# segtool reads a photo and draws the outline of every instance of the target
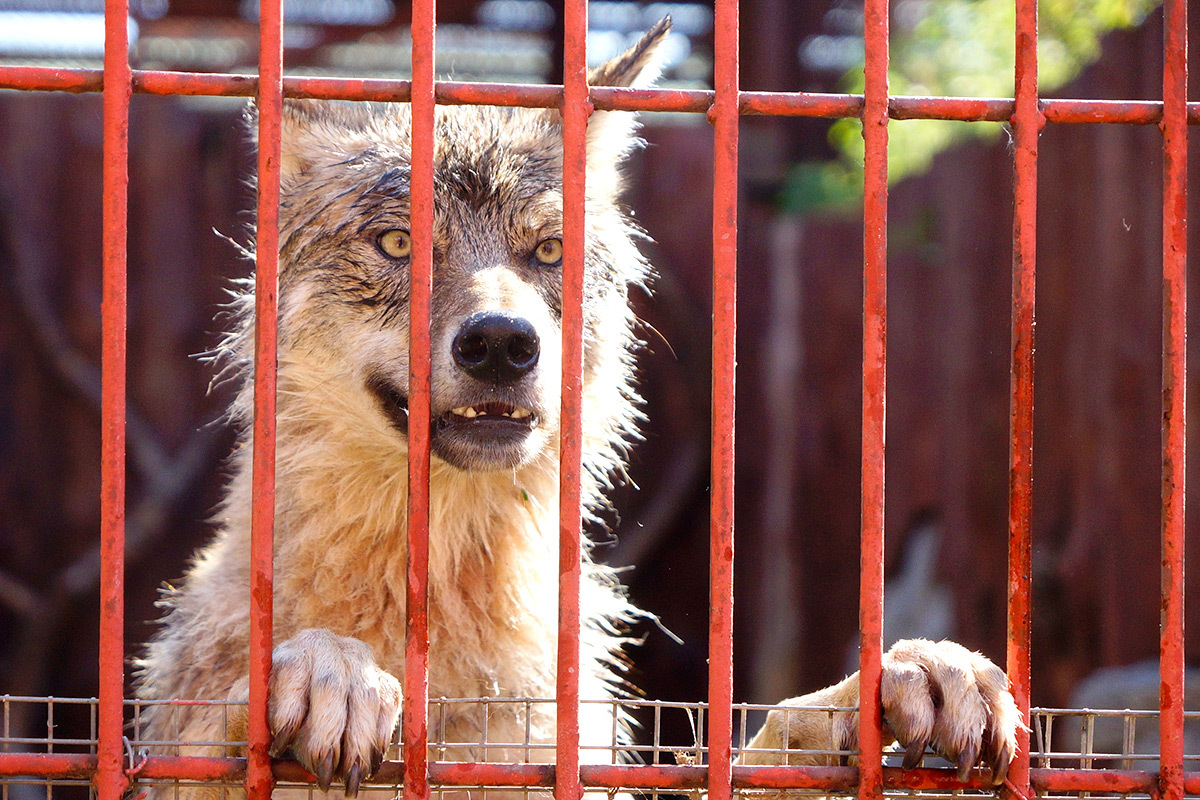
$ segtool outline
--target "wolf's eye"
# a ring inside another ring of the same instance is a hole
[[[561,240],[556,238],[552,238],[544,241],[539,244],[534,253],[536,259],[540,262],[547,265],[553,265],[558,263],[562,260],[563,254],[563,245]]]
[[[406,231],[399,229],[393,229],[385,232],[378,237],[377,242],[379,248],[387,256],[398,259],[410,257],[412,250],[412,242],[410,234]]]

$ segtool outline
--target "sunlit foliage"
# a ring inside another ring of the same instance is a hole
[[[893,8],[889,89],[892,95],[1013,97],[1015,45],[1015,9],[1013,0],[900,0]],[[1161,0],[1039,0],[1039,90],[1045,94],[1065,84],[1101,55],[1101,38],[1110,31],[1139,25]],[[858,119],[842,119],[832,124],[829,135],[840,159],[831,163],[798,165],[785,185],[784,206],[797,211],[814,208],[835,209],[853,207],[861,197],[862,137]],[[889,126],[889,181],[895,181],[926,170],[937,153],[964,139],[1000,136],[1001,123],[961,123],[917,120],[896,122]],[[844,91],[862,93],[864,78],[861,64],[847,71],[842,80]]]

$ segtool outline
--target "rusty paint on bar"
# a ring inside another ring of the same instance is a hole
[[[898,767],[884,767],[883,772],[885,788],[891,790],[932,790],[944,791],[971,790],[991,793],[996,790],[990,779],[991,775],[989,771],[976,769],[966,781],[960,780],[956,770],[948,769],[919,768],[911,770],[905,770]]]
[[[557,650],[555,788],[555,800],[580,800],[583,792],[580,776],[580,603],[582,553],[581,534],[583,315],[587,121],[592,110],[587,79],[587,0],[573,0],[564,4],[563,85],[562,119],[563,157],[562,380],[560,429],[558,646]]]
[[[742,115],[754,115],[795,116],[821,118],[843,118],[858,117],[861,113],[864,99],[859,95],[745,91],[740,93],[739,110]]]
[[[1184,793],[1184,572],[1186,463],[1187,163],[1187,0],[1168,0],[1164,3],[1163,146],[1162,300],[1163,304],[1162,409],[1161,623],[1160,688],[1160,775],[1158,793],[1161,800],[1181,800]]]
[[[1157,124],[1162,115],[1162,104],[1157,102],[1057,99],[1042,99],[1039,104],[1045,121],[1055,123],[1119,123],[1141,125]],[[1200,105],[1191,109],[1193,114],[1192,123],[1200,122]]]
[[[1013,107],[1013,100],[1005,98],[915,97],[895,96],[888,99],[889,118],[897,120],[928,119],[938,119],[973,122],[978,121],[1004,122],[1010,118]]]
[[[45,779],[70,779],[89,780],[98,774],[98,755],[47,753],[18,753],[2,752],[0,756],[0,777],[21,776],[33,776]]]
[[[1009,494],[1008,608],[1007,667],[1011,689],[1024,719],[1029,719],[1030,693],[1032,485],[1033,461],[1034,341],[1038,138],[1044,121],[1038,104],[1037,49],[1037,0],[1021,0],[1017,3],[1015,81],[1015,106],[1011,123],[1014,141],[1014,202],[1011,335]],[[1030,794],[1029,729],[1017,730],[1018,750],[1009,774],[1008,781],[1027,798]]]
[[[533,788],[554,786],[554,765],[475,762],[433,762],[429,764],[430,782],[437,787],[478,786]],[[707,769],[701,766],[612,764],[580,766],[583,786],[605,788],[698,790],[706,786]],[[1159,773],[1131,770],[1032,768],[1031,787],[1038,792],[1094,792],[1154,794],[1159,788]],[[852,792],[859,779],[857,767],[733,766],[733,786],[738,789],[805,789],[841,793]],[[246,758],[149,755],[138,776],[143,779],[230,782],[243,780],[246,770]],[[96,773],[98,760],[96,755],[45,753],[0,753],[0,776],[32,776],[54,779],[86,779]],[[909,771],[887,766],[883,770],[884,787],[890,789],[952,791],[957,789],[992,790],[988,774],[978,769],[966,783],[958,780],[955,770],[923,768]],[[273,776],[280,781],[313,783],[314,777],[295,761],[275,760],[272,764]],[[404,762],[385,762],[375,775],[362,785],[394,786],[403,780]],[[1188,795],[1200,794],[1200,772],[1184,773],[1183,787]]]
[[[542,787],[549,788],[555,785],[555,767],[551,764],[525,764],[472,762],[436,762],[430,764],[431,781],[440,786],[465,786],[498,785],[520,787]]]
[[[738,111],[744,115],[800,116],[820,118],[848,118],[862,115],[862,95],[792,92],[741,91]],[[949,121],[1009,121],[1014,112],[1014,99],[1004,98],[897,96],[889,97],[889,115],[894,120],[933,119]],[[1045,120],[1057,124],[1158,124],[1162,118],[1162,102],[1156,101],[1073,99],[1042,99],[1039,104]],[[137,70],[133,74],[133,92],[154,95],[254,97],[258,85],[254,75]],[[436,84],[435,98],[442,105],[488,105],[551,108],[561,106],[562,90],[559,86],[442,81]],[[712,107],[713,91],[669,89],[632,89],[620,87],[594,87],[589,91],[596,110],[702,113]],[[412,94],[410,81],[298,76],[284,79],[284,95],[293,98],[364,100],[387,102],[408,101]],[[0,88],[75,93],[100,92],[103,84],[102,70],[28,66],[0,66]],[[1200,101],[1187,105],[1187,124],[1200,124]]]
[[[29,66],[2,65],[0,69],[0,88],[30,91],[54,91],[72,93],[87,93],[100,92],[103,87],[103,69],[89,69]]]
[[[158,754],[148,756],[145,764],[139,773],[138,778],[149,780],[179,780],[221,782],[245,781],[247,759],[231,757],[168,756]],[[304,771],[296,762],[275,762],[279,764],[295,765],[296,769]],[[274,763],[272,768],[276,778],[280,777]]]
[[[662,788],[700,790],[707,785],[708,771],[704,766],[669,765],[614,764],[612,765],[582,765],[581,770],[582,781],[586,786],[614,789],[649,789]]]
[[[878,800],[883,794],[882,755],[882,715],[880,689],[883,636],[883,587],[886,403],[888,132],[889,3],[885,0],[868,0],[864,7],[864,31],[866,54],[864,104],[861,123],[864,147],[863,268],[863,337],[861,433],[860,674],[858,733],[861,756],[858,795],[861,800]]]
[[[127,265],[127,233],[130,79],[127,0],[108,0],[105,5],[105,32],[104,63],[106,88],[103,94],[103,145],[102,319],[100,591],[98,685],[98,768],[94,781],[99,800],[119,800],[128,782],[123,770],[124,615],[126,450]]]
[[[411,263],[409,405],[406,616],[406,637],[402,717],[404,765],[403,796],[407,800],[428,800],[430,793],[428,766],[428,672],[429,648],[428,598],[429,529],[430,515],[431,355],[430,321],[433,267],[435,115],[435,0],[415,0],[412,5],[411,165],[410,216],[414,255]]]
[[[1143,793],[1152,795],[1157,787],[1157,777],[1156,773],[1124,770],[1096,770],[1035,768],[1030,770],[1030,784],[1032,789],[1040,793],[1053,792],[1110,792],[1124,794]]]
[[[248,757],[245,784],[249,800],[267,800],[273,789],[270,753],[271,734],[268,716],[268,698],[273,640],[273,560],[275,477],[278,267],[278,223],[280,180],[283,52],[281,0],[260,0],[259,61],[259,82],[256,100],[258,123],[254,368],[254,409],[252,465]]]
[[[729,800],[732,796],[732,721],[735,500],[734,488],[737,249],[739,113],[739,8],[737,0],[717,0],[715,5],[714,72],[714,101],[708,117],[714,126],[714,160],[712,210],[713,284],[710,567],[708,718],[708,797],[712,800]]]
[[[808,766],[750,766],[738,765],[733,767],[733,784],[736,789],[812,789],[848,795],[853,794],[859,782],[859,771],[857,767],[829,766],[812,767]]]

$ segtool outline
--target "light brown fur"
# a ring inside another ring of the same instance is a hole
[[[336,779],[351,794],[380,761],[395,727],[404,664],[407,455],[403,401],[408,373],[407,267],[380,250],[381,232],[408,229],[408,106],[294,102],[285,109],[282,186],[274,655],[270,711],[276,751],[292,753],[327,785]],[[437,109],[435,268],[433,307],[433,418],[448,422],[435,438],[431,480],[429,603],[431,697],[549,698],[554,695],[557,628],[557,540],[560,275],[532,259],[538,244],[561,235],[561,125],[556,111],[450,107]],[[164,624],[141,660],[138,693],[143,699],[245,697],[248,639],[252,297],[248,290],[237,297],[238,323],[220,352],[226,369],[243,384],[230,416],[243,430],[215,540],[198,554],[180,587],[167,597]],[[638,416],[633,385],[633,320],[626,289],[645,281],[649,268],[634,244],[637,230],[618,204],[620,162],[636,143],[631,115],[601,111],[589,125],[584,362],[584,504],[599,509],[613,474],[619,474]],[[947,752],[1006,768],[1018,719],[997,668],[954,645],[908,644],[890,654],[883,701],[894,731]],[[624,626],[641,614],[630,605],[612,570],[583,557],[581,695],[599,700],[620,694]],[[482,309],[519,313],[540,336],[537,366],[501,386],[466,377],[451,354],[465,325]],[[455,436],[454,430],[474,430],[452,411],[496,397],[531,410],[535,422],[518,442]],[[528,724],[534,744],[555,741],[551,706],[536,706],[530,720],[516,705],[493,707],[488,740],[521,742]],[[593,73],[592,82],[626,86],[646,78],[653,50],[667,30],[661,24],[630,52]],[[908,692],[899,678],[914,670],[938,682],[941,696],[970,698],[941,716],[929,735],[912,729],[930,703],[930,689]],[[216,740],[222,733],[219,709],[194,707],[176,711],[184,741]],[[587,705],[582,722],[584,744],[609,745],[614,721],[605,706]],[[463,742],[479,741],[477,713],[451,713],[440,735]],[[800,701],[857,705],[857,677]],[[830,733],[819,720],[790,729],[804,746],[824,747]],[[171,713],[151,707],[143,717],[147,739],[170,735]],[[760,749],[781,747],[788,727],[776,714],[755,740]],[[525,752],[490,747],[488,760],[524,760]],[[466,747],[438,755],[446,759],[478,759],[482,748]],[[241,734],[245,713],[233,714],[231,735]],[[534,750],[534,760],[552,760],[552,749]],[[769,762],[780,757],[762,752],[748,760]],[[207,797],[213,792],[197,788],[184,796]]]

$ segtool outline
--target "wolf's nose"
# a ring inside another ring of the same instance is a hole
[[[515,382],[533,369],[537,363],[540,351],[539,338],[531,323],[524,318],[505,312],[494,311],[476,313],[466,320],[455,337],[452,346],[453,357],[461,368],[475,378],[503,383]]]

